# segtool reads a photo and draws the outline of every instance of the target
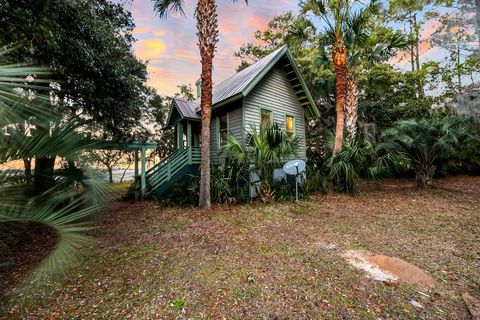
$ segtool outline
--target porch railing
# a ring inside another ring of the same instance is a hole
[[[167,157],[162,160],[157,164],[146,172],[146,179],[151,191],[153,191],[167,183],[178,173],[184,168],[189,165],[193,165],[200,164],[201,158],[201,152],[199,147],[188,147],[183,150],[179,149]]]

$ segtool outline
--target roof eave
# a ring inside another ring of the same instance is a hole
[[[164,128],[168,128],[174,125],[170,123],[172,114],[173,108],[176,108],[182,119],[196,121],[200,121],[200,119],[198,118],[194,118],[185,116],[182,111],[181,108],[179,108],[177,103],[176,103],[175,99],[172,99],[172,104],[169,111],[166,124]]]
[[[170,127],[170,122],[172,114],[174,108],[174,106],[182,117],[184,117],[183,116],[179,110],[179,108],[177,107],[174,99],[172,99],[171,106],[170,106],[165,127],[166,128]]]
[[[320,117],[320,113],[310,93],[302,76],[298,66],[295,61],[292,54],[286,45],[277,53],[277,54],[264,68],[245,88],[241,93],[233,97],[240,95],[243,97],[247,96],[250,91],[255,87],[281,58],[286,55],[290,62],[301,85],[304,92],[307,97],[309,103],[307,108],[308,112],[306,112],[307,119],[314,119]],[[225,100],[227,102],[222,101],[215,106],[218,107],[227,103],[231,102],[230,98]]]
[[[288,50],[287,46],[285,45],[269,63],[264,67],[262,71],[255,76],[255,77],[242,91],[243,96],[247,96],[248,94],[264,77],[281,58]]]
[[[311,120],[320,117],[320,113],[316,105],[302,76],[298,66],[292,54],[288,48],[287,47],[286,54],[295,72],[304,92],[307,97],[309,104],[308,106],[307,119]],[[308,117],[308,114],[310,114],[310,117]]]
[[[212,106],[212,110],[223,106],[238,100],[243,98],[244,96],[245,95],[241,92],[237,94],[224,100],[221,100],[221,101],[217,103]]]

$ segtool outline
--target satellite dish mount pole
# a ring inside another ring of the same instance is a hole
[[[296,202],[298,202],[298,179],[299,173],[298,166],[296,166],[296,172],[297,172],[295,176],[295,182],[296,198]]]

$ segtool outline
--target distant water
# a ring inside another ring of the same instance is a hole
[[[121,178],[125,171],[125,173],[125,174],[123,178],[123,182],[129,182],[134,180],[134,170],[132,169],[125,170],[123,169],[113,169],[112,174],[113,180],[115,183],[120,182]],[[97,170],[102,178],[102,180],[108,181],[108,171],[104,170],[97,169]],[[7,171],[12,174],[18,174],[23,172],[23,170],[14,169],[12,170],[0,170],[1,173],[7,172]]]

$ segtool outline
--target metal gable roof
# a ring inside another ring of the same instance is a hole
[[[213,105],[224,101],[241,93],[244,95],[248,94],[245,91],[250,84],[260,75],[262,71],[266,70],[267,66],[277,61],[282,56],[286,53],[287,47],[283,46],[256,62],[215,86],[213,90]]]
[[[174,109],[176,109],[182,118],[194,120],[200,120],[200,115],[197,113],[200,109],[200,104],[195,101],[188,101],[181,99],[177,98],[173,98],[167,119],[166,126],[167,127],[171,125],[171,120],[172,114]]]
[[[301,104],[307,108],[307,118],[314,118],[319,116],[319,112],[312,98],[296,64],[287,46],[285,45],[263,58],[218,84],[213,88],[212,103],[214,109],[229,102],[246,96],[283,56],[287,57],[304,92],[306,97],[304,97],[307,101]],[[183,118],[199,120],[200,104],[200,98],[193,101],[187,101],[179,99],[174,99],[173,103],[177,108]],[[173,107],[172,105],[167,123],[168,125],[170,118]]]
[[[200,109],[200,103],[196,101],[189,101],[176,98],[173,99],[173,100],[177,107],[183,118],[196,119],[200,119],[200,117],[197,113]]]

